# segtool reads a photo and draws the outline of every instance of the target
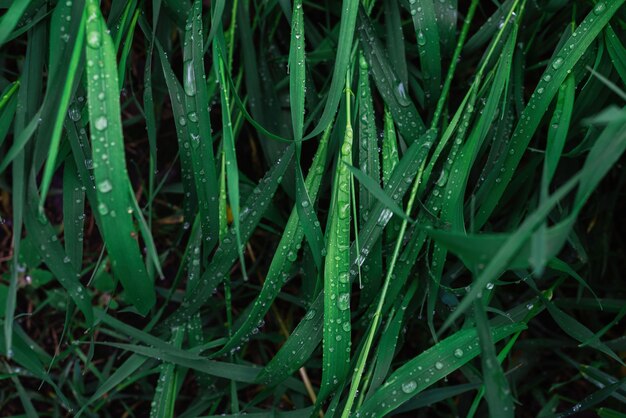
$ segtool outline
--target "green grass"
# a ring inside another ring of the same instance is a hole
[[[0,4],[0,417],[208,417],[215,416],[288,417],[479,416],[504,417],[626,416],[626,298],[624,233],[626,124],[626,8],[623,0],[459,1],[455,0],[227,1],[16,0]]]

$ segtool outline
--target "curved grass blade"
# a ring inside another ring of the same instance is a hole
[[[544,301],[548,311],[560,328],[570,336],[578,341],[587,345],[601,352],[610,357],[622,365],[625,364],[619,356],[612,350],[598,339],[596,338],[594,333],[578,321],[561,310],[552,303],[548,301]]]
[[[89,399],[85,400],[83,404],[76,414],[76,418],[80,417],[89,406],[119,385],[146,363],[149,359],[148,358],[138,354],[132,354],[129,358],[122,363],[119,368],[103,382],[101,382],[94,394]]]
[[[76,305],[83,313],[86,320],[87,328],[91,327],[93,323],[93,313],[89,295],[86,288],[80,283],[79,279],[80,275],[72,264],[70,259],[63,249],[53,228],[50,224],[46,216],[38,211],[37,196],[32,183],[29,192],[30,198],[26,205],[26,209],[24,220],[27,232],[32,238],[36,244],[36,247],[42,259],[59,282],[65,289]]]
[[[257,377],[257,382],[272,386],[276,385],[285,380],[294,372],[300,368],[310,357],[312,353],[317,347],[322,339],[324,324],[324,297],[320,294],[309,307],[306,314],[276,355],[272,359],[261,371]]]
[[[137,242],[133,237],[135,233],[129,208],[132,208],[128,191],[130,183],[126,168],[120,109],[116,62],[112,41],[96,0],[88,0],[86,28],[87,43],[86,47],[88,100],[94,163],[93,164],[97,193],[98,204],[97,209],[102,227],[102,232],[115,275],[121,282],[126,292],[128,301],[134,305],[141,314],[146,314],[154,304],[156,300],[153,283],[146,271]]]
[[[626,49],[618,37],[610,23],[605,30],[605,44],[613,65],[622,80],[622,83],[626,85]]]
[[[585,397],[582,401],[578,402],[569,409],[556,415],[557,418],[562,418],[577,414],[588,409],[601,402],[610,396],[616,391],[626,382],[626,379],[622,379],[603,388]]]
[[[461,367],[480,354],[477,331],[473,328],[458,331],[398,368],[376,392],[352,416],[382,416],[392,411],[425,389]],[[516,332],[525,329],[525,324],[513,324],[494,327],[490,330],[493,341],[497,342]]]
[[[188,356],[186,350],[176,349],[176,354],[165,352],[155,348],[131,344],[122,343],[102,342],[101,345],[118,348],[136,353],[146,357],[165,361],[183,367],[192,369],[212,376],[219,377],[240,382],[249,383],[254,381],[260,369],[256,367],[242,365],[215,361],[202,358],[196,358]]]
[[[15,0],[4,14],[0,20],[0,46],[2,46],[8,39],[12,32],[19,22],[21,17],[24,13],[31,2],[28,0]]]

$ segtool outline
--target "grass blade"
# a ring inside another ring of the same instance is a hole
[[[98,204],[97,208],[103,229],[102,231],[114,272],[121,282],[128,296],[128,301],[134,305],[140,313],[146,314],[154,304],[156,299],[153,283],[147,274],[137,243],[133,238],[135,232],[130,212],[131,204],[128,192],[130,185],[125,163],[116,66],[112,40],[108,32],[97,2],[90,0],[87,6],[86,32],[87,40],[86,56],[87,60],[88,99],[91,133],[94,155],[94,172],[97,191]]]

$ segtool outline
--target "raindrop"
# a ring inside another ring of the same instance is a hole
[[[102,43],[102,37],[99,31],[92,31],[88,33],[87,38],[87,43],[90,47],[95,49],[100,47]]]
[[[344,294],[340,294],[337,301],[337,305],[339,309],[343,311],[349,309],[350,305],[350,297],[349,293],[342,293]]]
[[[413,392],[417,389],[417,382],[413,380],[406,382],[404,382],[401,386],[401,388],[403,392],[409,394]]]
[[[424,46],[426,43],[426,38],[422,31],[420,31],[417,35],[417,42],[419,46]]]
[[[109,180],[104,180],[98,184],[98,190],[102,193],[107,193],[111,191],[112,189],[112,185]]]
[[[561,67],[564,61],[564,59],[560,57],[557,57],[552,64],[552,66],[555,70]]]
[[[458,348],[454,351],[454,355],[456,358],[460,358],[462,357],[464,353],[462,349]]]
[[[594,11],[593,9],[594,14],[599,15],[604,12],[605,8],[606,10],[606,5],[604,2],[600,2],[594,7]]]
[[[106,117],[104,116],[99,116],[95,121],[94,126],[97,130],[102,131],[106,129],[108,125],[108,121]]]
[[[101,215],[105,215],[108,214],[109,211],[108,208],[105,203],[100,203],[98,206],[98,211]]]
[[[189,60],[184,63],[184,87],[185,93],[189,96],[195,96],[196,92],[195,77],[195,72],[192,60]]]
[[[79,109],[75,106],[71,106],[68,111],[68,115],[71,120],[75,122],[79,121],[81,118],[81,113]]]

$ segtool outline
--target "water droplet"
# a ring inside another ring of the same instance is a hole
[[[99,31],[92,31],[88,33],[87,38],[87,43],[90,47],[95,49],[100,47],[102,43],[102,37]]]
[[[75,122],[79,121],[81,118],[81,113],[77,106],[71,105],[68,111],[68,115],[71,120]]]
[[[104,180],[98,184],[98,190],[102,193],[107,193],[111,191],[112,189],[112,185],[109,180]]]
[[[593,10],[594,14],[599,15],[604,12],[604,11],[606,8],[606,4],[603,2],[599,2],[594,8]]]
[[[368,65],[366,60],[364,56],[361,55],[359,61],[359,65],[362,70],[366,70],[368,69]]]
[[[194,123],[196,123],[198,121],[198,117],[196,112],[190,112],[188,115],[189,120]]]
[[[420,31],[417,35],[417,42],[419,46],[424,46],[426,43],[426,38],[422,31]]]
[[[341,311],[349,309],[350,305],[350,294],[348,293],[344,293],[339,295],[337,302],[337,306]]]
[[[401,388],[403,392],[409,394],[413,392],[417,389],[417,382],[413,380],[409,381],[402,383]]]
[[[314,309],[310,309],[312,310],[308,311],[304,318],[306,320],[310,320],[314,318],[316,314],[316,311]]]
[[[458,348],[454,351],[454,355],[456,358],[460,358],[462,357],[464,353],[462,349]]]
[[[444,366],[442,362],[437,361],[435,364],[435,368],[438,370],[444,369],[443,368]]]
[[[347,141],[342,145],[341,152],[343,156],[351,156],[351,144]],[[350,130],[351,132],[351,128],[349,128]],[[347,136],[347,131],[346,134]]]
[[[195,71],[192,60],[189,60],[184,63],[184,76],[183,80],[185,93],[189,96],[195,96],[196,92],[195,77]]]
[[[186,126],[187,122],[185,117],[184,116],[180,116],[178,120],[179,124],[182,126]]]
[[[94,123],[94,127],[99,131],[102,131],[106,129],[108,125],[108,121],[106,117],[105,116],[101,116],[97,118]]]
[[[442,170],[440,174],[439,178],[436,183],[438,186],[442,187],[445,185],[448,178],[448,173],[444,170]]]
[[[105,203],[100,203],[98,206],[98,211],[101,215],[105,215],[108,214],[109,211],[108,208]]]
[[[552,66],[555,70],[561,67],[564,61],[564,59],[560,57],[558,57],[553,61]]]

